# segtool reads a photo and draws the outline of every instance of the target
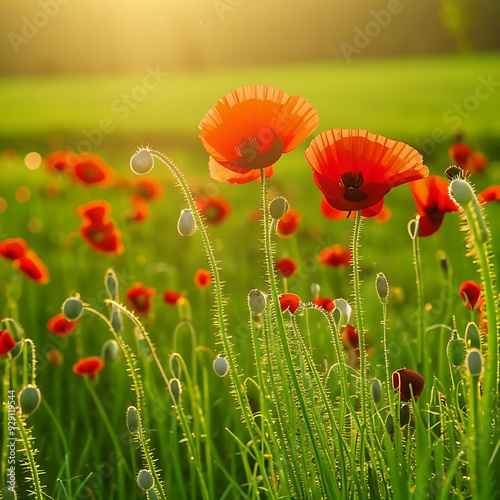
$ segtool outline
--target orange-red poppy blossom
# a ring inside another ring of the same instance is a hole
[[[295,210],[290,208],[279,220],[276,227],[277,235],[282,238],[286,238],[290,236],[297,231],[302,221],[302,217],[300,213]]]
[[[416,402],[422,392],[425,384],[424,379],[418,372],[403,368],[393,372],[393,387],[395,390],[399,388],[402,401],[410,401],[412,392]]]
[[[468,173],[473,174],[480,172],[485,169],[488,163],[488,158],[484,153],[478,152],[474,152],[469,146],[459,143],[450,147],[448,152],[451,160],[458,166]]]
[[[20,258],[24,256],[28,250],[28,246],[25,240],[21,238],[10,238],[0,242],[0,256],[6,259],[11,260],[15,260]]]
[[[322,308],[327,312],[332,312],[335,307],[334,299],[322,297],[318,297],[314,299],[313,298],[312,303],[318,307]]]
[[[177,292],[169,290],[164,292],[163,296],[163,300],[165,304],[172,306],[178,305],[184,302],[185,301],[185,297]]]
[[[359,352],[359,337],[358,333],[352,325],[348,324],[342,331],[341,335],[342,341],[344,345],[347,349]]]
[[[417,207],[418,214],[420,215],[418,236],[423,237],[432,235],[441,227],[444,217],[447,212],[456,212],[459,208],[457,204],[450,198],[448,191],[448,182],[438,176],[433,175],[424,179],[410,183],[410,188]]]
[[[481,285],[472,280],[468,280],[461,283],[460,289],[459,293],[465,307],[469,310],[473,310],[478,302],[480,298],[482,289]]]
[[[94,200],[78,207],[76,210],[77,215],[93,223],[103,223],[108,220],[111,214],[112,209],[110,203],[104,200]]]
[[[142,196],[138,195],[132,195],[128,198],[132,205],[132,212],[130,218],[131,221],[143,221],[149,217],[150,213],[150,207],[146,200]]]
[[[291,277],[297,270],[297,266],[295,262],[290,258],[286,257],[280,259],[275,262],[275,268],[280,271],[281,275],[285,278]]]
[[[99,372],[103,370],[104,366],[104,362],[100,357],[94,356],[90,356],[79,360],[73,365],[72,370],[75,374],[82,376],[85,375],[89,375],[93,379]]]
[[[75,165],[78,159],[78,155],[67,151],[54,151],[45,157],[45,163],[48,171],[55,173],[66,173],[73,174]]]
[[[30,279],[41,285],[47,284],[50,280],[50,276],[47,267],[34,251],[28,250],[21,258],[14,260],[13,267],[21,272]]]
[[[114,171],[106,163],[102,158],[92,153],[82,153],[77,158],[74,167],[74,172],[77,179],[88,185],[95,185],[104,186],[108,185],[112,182],[114,175]]]
[[[47,329],[53,334],[59,336],[66,336],[71,335],[75,329],[77,325],[77,321],[68,321],[61,312],[50,319],[47,323]]]
[[[201,289],[205,288],[211,285],[212,281],[212,276],[210,271],[203,269],[197,269],[194,275],[194,282],[195,286]]]
[[[144,286],[142,282],[136,282],[132,287],[127,290],[125,294],[126,298],[132,307],[133,311],[137,314],[141,314],[145,315],[150,313],[151,308],[151,301],[152,297],[156,294],[156,288],[148,288]]]
[[[500,201],[500,185],[494,185],[488,187],[481,192],[478,197],[483,201],[486,202]]]
[[[204,197],[196,199],[196,205],[199,211],[207,222],[210,224],[220,224],[226,220],[232,211],[231,205],[221,196],[215,197]]]
[[[340,245],[332,245],[334,246],[327,247],[321,250],[318,255],[317,258],[320,263],[333,267],[345,266],[349,266],[351,263],[351,252],[349,248],[345,248]]]
[[[329,219],[334,220],[340,220],[348,218],[353,218],[357,215],[352,211],[344,211],[338,210],[332,207],[327,201],[324,196],[321,203],[321,211],[323,216]],[[361,216],[366,218],[375,217],[379,215],[383,211],[384,199],[379,201],[379,202],[372,206],[361,210]]]
[[[157,200],[162,198],[164,194],[164,189],[162,184],[156,179],[152,177],[142,177],[134,181],[132,185],[132,190],[134,194],[141,196],[148,201],[152,201]]]
[[[313,140],[305,152],[306,158],[313,170],[313,178],[326,200],[333,208],[343,211],[358,211],[378,204],[391,189],[401,184],[423,178],[428,175],[428,168],[423,165],[422,157],[416,150],[405,144],[362,130],[333,129],[322,133]]]
[[[210,157],[209,164],[211,176],[217,180],[234,184],[242,184],[260,178],[260,169],[265,169],[266,176],[272,175],[273,166],[283,153],[291,151],[309,136],[319,124],[319,118],[313,107],[305,100],[298,96],[291,96],[272,86],[254,85],[236,89],[220,99],[209,110],[199,125],[200,132],[199,136]]]
[[[0,355],[4,355],[8,353],[9,351],[13,349],[16,344],[16,342],[8,331],[4,330],[6,331],[0,331]]]
[[[289,293],[285,293],[278,296],[281,311],[283,312],[287,310],[293,315],[299,307],[301,302],[300,297],[295,294]]]

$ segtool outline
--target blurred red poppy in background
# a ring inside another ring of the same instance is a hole
[[[273,164],[285,153],[295,149],[319,124],[318,114],[309,103],[299,96],[291,96],[276,88],[270,86],[254,85],[236,89],[220,99],[209,110],[199,125],[200,132],[199,136],[210,157],[209,164],[211,176],[217,180],[234,184],[241,184],[260,178],[260,170],[265,169],[266,176],[272,175]]]
[[[418,236],[423,237],[434,234],[441,227],[445,213],[457,211],[459,207],[456,204],[450,197],[448,191],[448,182],[438,176],[430,176],[424,179],[410,183],[410,188],[417,207],[418,214],[420,215]]]
[[[194,277],[194,282],[195,286],[201,289],[208,287],[212,283],[212,279],[211,272],[207,270],[201,269],[199,269],[195,272]]]
[[[478,302],[482,291],[481,285],[472,280],[468,280],[461,283],[460,290],[460,296],[463,302],[465,307],[469,310],[473,310]]]
[[[416,402],[423,390],[424,386],[424,378],[416,372],[408,369],[403,368],[398,370],[393,373],[393,389],[400,389],[401,401],[411,401],[411,390],[413,393],[414,398]]]
[[[102,158],[92,153],[82,153],[77,158],[74,167],[74,171],[76,178],[88,185],[98,185],[102,187],[109,185],[112,181],[114,176],[114,172],[106,163]]]
[[[488,163],[488,158],[484,153],[478,152],[474,152],[469,146],[459,143],[449,147],[449,155],[452,162],[461,168],[466,172],[470,174],[475,174],[484,170]]]
[[[55,316],[50,319],[47,324],[47,329],[53,334],[59,336],[66,336],[71,334],[75,329],[77,325],[77,321],[68,321],[61,312]]]
[[[29,278],[38,284],[42,285],[47,284],[50,280],[49,272],[46,266],[33,250],[29,250],[20,258],[15,260],[13,263],[14,268],[25,274]]]
[[[142,196],[138,195],[132,195],[128,198],[132,205],[132,213],[130,217],[130,221],[136,221],[138,222],[147,219],[150,213],[150,207],[146,200]]]
[[[128,301],[132,307],[134,313],[140,315],[140,314],[145,315],[150,313],[151,307],[151,301],[152,297],[156,294],[156,289],[144,287],[142,282],[137,282],[130,288],[126,291],[125,296]]]
[[[75,374],[82,376],[85,375],[89,375],[93,379],[96,375],[98,373],[103,370],[104,366],[104,361],[100,357],[94,356],[83,358],[78,361],[73,365],[72,370]]]
[[[280,271],[281,275],[285,278],[287,278],[291,276],[295,273],[297,269],[297,265],[295,263],[291,258],[286,257],[276,261],[275,265],[276,269]]]
[[[359,335],[355,329],[352,325],[348,324],[342,331],[341,336],[344,346],[348,349],[354,350],[359,352]]]
[[[428,169],[423,165],[422,156],[414,149],[404,143],[395,141],[361,130],[333,129],[322,133],[313,140],[304,153],[313,170],[313,178],[329,205],[338,210],[345,211],[357,211],[376,205],[393,188],[401,184],[423,178],[428,175]]]
[[[199,198],[195,200],[198,210],[209,224],[219,224],[226,220],[232,211],[231,205],[221,196],[215,197],[207,197]]]
[[[148,201],[152,201],[157,200],[162,198],[164,194],[164,189],[162,184],[156,179],[152,177],[143,177],[133,181],[132,185],[132,189],[133,193],[138,195],[142,197]]]
[[[302,217],[299,212],[295,210],[290,208],[278,221],[276,230],[278,236],[282,238],[286,238],[296,232],[302,221]]]
[[[279,296],[280,309],[283,312],[287,310],[292,314],[294,314],[300,305],[301,301],[299,297],[295,294],[289,293],[284,293]]]
[[[325,311],[330,312],[335,308],[335,304],[333,299],[321,297],[318,297],[314,299],[313,298],[312,303],[317,306],[324,309]]]
[[[185,297],[177,292],[175,291],[166,291],[163,295],[163,299],[164,303],[168,305],[173,306],[183,303],[185,301]]]
[[[28,246],[25,240],[21,238],[10,238],[12,239],[7,239],[0,242],[0,256],[4,258],[9,260],[13,260],[18,259],[25,255],[28,249]]]
[[[478,196],[482,201],[487,202],[499,201],[500,199],[500,186],[498,185],[494,185],[488,187],[481,192]]]
[[[67,151],[55,151],[46,156],[45,159],[46,166],[48,171],[54,173],[65,173],[74,174],[74,168],[76,163],[78,159],[78,155]]]
[[[345,248],[340,245],[333,245],[333,246],[324,248],[320,252],[317,257],[319,262],[325,265],[333,267],[346,266],[350,266],[351,262],[351,252],[349,248]]]
[[[8,331],[0,331],[0,355],[4,355],[6,354],[15,347],[16,343],[16,342]]]

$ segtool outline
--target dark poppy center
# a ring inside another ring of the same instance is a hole
[[[247,136],[240,140],[235,149],[238,158],[229,162],[237,167],[250,170],[266,168],[274,164],[279,159],[283,152],[283,143],[274,130],[270,130],[263,139],[256,136]]]
[[[363,176],[361,172],[357,174],[353,172],[346,172],[341,175],[340,182],[340,186],[345,190],[344,194],[344,198],[348,201],[355,202],[359,202],[367,198],[367,194],[360,190],[364,182]]]

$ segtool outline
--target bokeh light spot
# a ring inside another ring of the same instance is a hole
[[[22,202],[20,203],[26,202],[30,199],[31,195],[31,192],[29,188],[25,186],[20,186],[22,187],[17,188],[15,192],[15,196],[17,200],[17,201]]]
[[[6,200],[4,198],[0,197],[0,213],[1,213],[7,210],[7,205],[8,207]]]
[[[27,168],[31,170],[36,170],[41,165],[42,159],[41,155],[39,153],[35,152],[29,152],[25,157],[24,162]]]
[[[28,229],[31,233],[35,234],[39,233],[42,229],[42,221],[38,218],[33,218],[28,221]]]

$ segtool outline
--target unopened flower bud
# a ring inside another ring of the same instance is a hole
[[[391,414],[388,414],[385,424],[386,431],[391,435],[394,433],[394,424],[393,419]]]
[[[449,187],[449,191],[451,195],[456,202],[461,205],[465,205],[474,199],[475,195],[469,183],[463,179],[457,179],[452,180]]]
[[[191,236],[196,230],[196,225],[194,217],[192,211],[189,209],[183,209],[179,218],[177,227],[179,232],[181,236]]]
[[[154,479],[150,471],[145,469],[144,469],[139,472],[139,473],[137,477],[137,483],[140,488],[145,491],[149,490],[153,487],[154,483]]]
[[[69,321],[76,321],[82,316],[83,312],[83,304],[80,300],[78,295],[77,297],[73,297],[69,298],[63,303],[62,310],[64,317]]]
[[[32,385],[28,385],[23,389],[19,395],[19,405],[24,415],[29,415],[36,411],[40,405],[41,399],[41,395],[40,391],[37,386]]]
[[[148,492],[148,500],[158,500],[158,497],[154,489],[152,487]]]
[[[370,391],[373,402],[374,401],[375,405],[379,404],[382,398],[382,387],[381,383],[378,379],[374,379],[371,385]]]
[[[464,346],[463,341],[457,338],[452,338],[449,342],[447,347],[447,351],[448,357],[450,361],[455,367],[462,366],[465,360],[465,350]]]
[[[389,291],[389,287],[388,282],[386,277],[383,273],[379,273],[376,278],[376,289],[378,296],[381,301],[385,301],[387,299]]]
[[[154,161],[152,156],[147,149],[141,149],[131,157],[130,166],[133,172],[137,174],[145,174],[151,171],[154,165]]]
[[[273,219],[278,220],[287,212],[289,208],[289,204],[287,200],[283,197],[277,197],[271,201],[269,208],[270,214]]]
[[[409,405],[403,404],[400,409],[400,426],[403,427],[409,423],[410,419],[410,409]]]
[[[418,236],[419,226],[419,218],[418,215],[416,219],[414,219],[410,220],[408,224],[408,231],[411,239],[413,240]]]
[[[179,359],[179,355],[177,353],[173,353],[170,357],[169,360],[169,364],[172,375],[176,378],[180,378],[181,374],[181,364]]]
[[[138,430],[139,420],[139,416],[137,410],[134,406],[130,406],[127,410],[126,421],[127,427],[129,431],[131,434],[135,434]]]
[[[258,289],[252,289],[248,295],[248,305],[250,309],[254,315],[258,315],[264,312],[266,308],[266,295]]]
[[[219,377],[223,377],[227,374],[229,369],[229,365],[226,359],[222,357],[218,356],[214,361],[213,366],[215,372]]]
[[[458,178],[464,178],[464,171],[459,167],[455,165],[452,165],[445,170],[445,174],[448,178],[450,181],[455,179]]]
[[[481,352],[477,349],[473,348],[468,351],[467,356],[467,367],[470,375],[474,377],[478,377],[482,375],[484,367],[483,356]]]
[[[17,496],[15,490],[11,489],[11,488],[7,486],[3,489],[2,494],[3,496],[1,497],[5,500],[16,500],[17,498]]]
[[[319,298],[320,294],[320,285],[317,283],[313,283],[311,286],[311,292],[313,299],[313,300]]]
[[[334,301],[335,309],[339,311],[340,315],[340,316],[337,321],[342,321],[343,326],[344,325],[348,324],[349,321],[351,316],[352,310],[352,309],[348,302],[344,299],[341,298]]]
[[[481,339],[480,334],[478,328],[474,322],[469,322],[466,328],[466,333],[465,337],[466,341],[466,346],[468,349],[472,348],[481,349]]]
[[[115,301],[118,301],[119,297],[118,292],[118,279],[113,269],[109,268],[106,273],[104,283],[105,283],[105,287],[107,291],[110,298]]]
[[[110,321],[114,331],[118,334],[121,334],[123,330],[123,323],[121,313],[119,309],[115,306],[113,306],[111,312],[111,316]]]
[[[170,393],[173,399],[175,404],[177,404],[180,400],[182,392],[182,386],[180,382],[177,378],[174,378],[170,380],[169,385]]]
[[[101,352],[101,357],[106,363],[115,359],[120,351],[120,347],[117,342],[113,339],[109,339],[103,344]]]

